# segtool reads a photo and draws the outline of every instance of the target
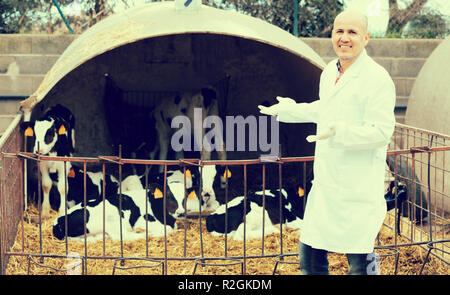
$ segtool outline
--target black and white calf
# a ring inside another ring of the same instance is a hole
[[[212,211],[217,209],[220,205],[216,197],[216,191],[220,189],[225,189],[227,182],[232,178],[232,174],[229,168],[227,170],[225,166],[219,165],[204,165],[201,172],[202,174],[202,190],[201,194],[202,198],[206,201],[206,205],[207,209]]]
[[[159,148],[159,160],[166,160],[171,142],[171,138],[176,129],[172,127],[172,120],[177,116],[185,116],[189,119],[191,126],[191,131],[194,137],[194,144],[197,143],[200,145],[209,144],[202,141],[205,134],[204,127],[204,121],[207,116],[219,116],[218,99],[218,95],[216,90],[210,87],[206,87],[196,91],[187,91],[181,94],[163,101],[157,106],[153,112],[153,116],[158,136],[158,140],[153,155]],[[224,141],[221,134],[216,134],[215,143],[219,159],[226,160],[226,154]],[[208,146],[209,147],[202,149],[201,159],[206,160],[211,159],[211,153],[212,147]],[[196,110],[201,110],[201,116],[194,116]],[[163,167],[161,166],[159,172],[162,172]],[[192,145],[192,150],[195,150]]]
[[[72,164],[67,177],[67,202],[69,208],[81,203],[84,204],[84,171],[76,165]],[[103,172],[98,172],[86,171],[86,200],[88,205],[94,206],[102,201],[103,197]],[[105,198],[118,193],[119,189],[119,184],[117,179],[111,175],[105,175]],[[130,186],[131,190],[137,188]]]
[[[86,207],[86,230],[88,241],[92,242],[103,239],[103,210],[105,210],[105,235],[112,240],[120,240],[120,219],[122,219],[122,238],[125,242],[143,238],[146,238],[146,229],[147,227],[149,236],[158,237],[164,236],[164,231],[169,234],[176,229],[176,220],[169,213],[167,208],[165,215],[162,194],[162,187],[158,184],[151,184],[149,187],[149,194],[146,201],[146,190],[136,190],[123,193],[120,197],[118,194],[110,195],[106,200],[99,203],[94,206],[89,204]],[[67,216],[67,236],[75,238],[84,238],[84,207],[79,204],[69,210]],[[54,236],[59,239],[64,239],[66,236],[66,215],[58,217],[54,222],[53,231]],[[169,193],[167,196],[169,204],[173,198]],[[118,211],[120,207],[123,211]]]
[[[278,189],[265,191],[265,210],[263,210],[263,191],[259,191],[248,195],[244,202],[244,196],[237,197],[226,204],[221,205],[217,210],[206,218],[206,227],[208,231],[215,235],[220,235],[226,233],[236,240],[242,240],[244,237],[244,206],[245,204],[246,239],[259,238],[262,236],[263,219],[264,219],[264,234],[267,235],[279,231],[280,220],[285,227],[299,229],[303,218],[304,206],[303,207],[304,190],[299,187],[296,189],[281,189],[281,220],[280,217],[280,190]]]
[[[75,119],[72,113],[66,108],[59,104],[49,109],[41,118],[33,122],[24,122],[20,125],[26,136],[35,136],[35,142],[33,152],[48,156],[71,156],[74,151],[75,141]],[[43,198],[42,207],[42,216],[47,217],[50,212],[49,192],[52,186],[52,180],[49,173],[57,173],[57,186],[61,199],[60,205],[58,211],[60,214],[65,210],[63,205],[66,201],[65,180],[67,176],[64,173],[64,162],[60,161],[40,161],[40,170],[42,177]],[[68,174],[70,167],[70,163],[66,171]]]
[[[224,177],[231,178],[231,173],[229,169],[225,174],[225,167],[213,165],[205,165],[202,169],[202,184],[201,198],[198,198],[196,191],[200,185],[200,171],[198,167],[192,166],[186,169],[186,177],[181,169],[167,171],[167,175],[166,179],[167,189],[171,191],[178,203],[178,209],[174,216],[179,217],[184,216],[184,214],[198,214],[201,205],[202,212],[209,212],[213,211],[220,205],[216,198],[215,191],[221,187]],[[131,187],[145,189],[145,175],[138,176],[136,175],[130,175],[122,181],[122,191],[129,190]],[[164,173],[154,173],[148,175],[148,182],[155,182],[161,185],[164,183]],[[184,210],[184,205],[186,201],[186,210]],[[185,186],[186,181],[186,195],[184,190]]]
[[[205,211],[205,202],[202,198],[198,198],[196,191],[199,186],[193,184],[198,182],[198,173],[191,174],[191,169],[186,169],[186,177],[181,170],[173,170],[167,172],[166,183],[166,194],[170,194],[170,197],[175,201],[176,205],[171,204],[168,212],[177,218],[182,217],[186,214],[194,214],[200,211],[200,206],[202,206],[201,210]],[[129,175],[122,183],[122,188],[126,191],[132,187],[134,188],[138,187],[141,189],[145,189],[145,175],[138,176],[136,175]],[[147,183],[153,182],[156,183],[163,188],[164,180],[164,173],[157,173],[148,175]],[[197,171],[194,168],[193,171]]]

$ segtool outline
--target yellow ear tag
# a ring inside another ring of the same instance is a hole
[[[154,192],[154,198],[157,199],[163,198],[163,194],[157,187]]]
[[[223,175],[224,178],[231,178],[231,173],[227,168]]]
[[[186,176],[187,178],[191,178],[192,176],[192,175],[189,169],[187,170],[186,171]]]
[[[64,125],[61,125],[61,126],[58,131],[59,136],[60,135],[62,135],[66,134],[66,129]]]
[[[30,127],[28,127],[25,131],[25,136],[30,136],[31,138],[34,134],[33,129]]]
[[[74,178],[75,176],[75,172],[73,168],[71,168],[68,174],[69,179],[70,178]]]
[[[195,191],[191,191],[191,193],[189,193],[188,198],[190,200],[195,200],[197,199],[197,195],[196,195]]]
[[[298,193],[299,197],[305,196],[304,195],[304,191],[300,186],[298,189]]]

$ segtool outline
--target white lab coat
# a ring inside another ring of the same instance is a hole
[[[358,58],[344,73],[336,85],[337,71],[336,60],[331,61],[325,68],[321,76],[319,93],[320,99],[311,103],[300,103],[280,108],[278,115],[278,121],[291,123],[310,122],[317,122],[317,134],[323,132],[330,123],[336,123],[335,136],[316,142],[313,185],[309,195],[300,236],[300,241],[314,248],[341,253],[373,253],[375,239],[386,216],[386,204],[384,198],[384,189],[385,163],[387,147],[394,130],[395,122],[394,110],[396,97],[394,84],[387,71],[371,59],[364,50]]]

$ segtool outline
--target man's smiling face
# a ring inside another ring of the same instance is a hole
[[[365,20],[363,15],[356,12],[346,11],[337,16],[334,22],[334,25],[332,33],[332,39],[333,47],[343,67],[347,67],[356,60],[367,44],[369,39],[369,34],[367,31],[367,23]]]

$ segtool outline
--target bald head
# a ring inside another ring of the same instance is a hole
[[[337,15],[334,21],[334,26],[336,26],[336,22],[342,21],[345,20],[349,20],[353,21],[359,25],[363,34],[366,34],[368,31],[368,19],[366,15],[359,11],[357,10],[349,9],[343,11]]]

